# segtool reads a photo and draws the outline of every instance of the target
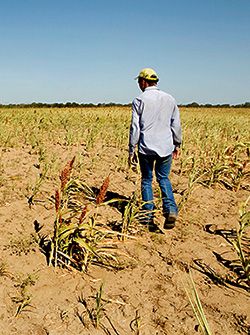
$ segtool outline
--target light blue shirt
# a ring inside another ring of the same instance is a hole
[[[133,155],[136,145],[138,144],[139,153],[147,155],[153,155],[158,154],[161,158],[170,155],[174,151],[175,147],[180,146],[182,138],[180,119],[180,113],[174,98],[170,95],[158,89],[157,86],[148,86],[141,95],[133,100],[132,105],[132,118],[130,127],[129,146],[129,153]]]

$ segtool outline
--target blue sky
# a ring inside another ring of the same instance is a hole
[[[250,101],[250,0],[244,0],[115,0],[0,0],[0,103],[59,102],[107,102],[128,103],[140,92],[134,78],[143,67],[153,67],[160,77],[159,87],[174,96],[178,103],[187,103],[195,101],[199,103],[227,103],[234,104]]]

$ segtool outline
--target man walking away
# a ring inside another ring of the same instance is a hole
[[[175,201],[169,176],[171,168],[172,158],[177,158],[179,153],[179,149],[182,140],[180,118],[179,110],[175,101],[172,96],[160,90],[157,86],[159,80],[158,76],[154,70],[150,68],[145,68],[139,74],[137,78],[142,94],[133,100],[132,105],[132,118],[130,127],[129,146],[129,165],[137,160],[135,149],[138,144],[138,154],[141,173],[141,192],[143,203],[143,209],[146,214],[146,222],[149,226],[153,224],[153,212],[154,208],[152,184],[153,176],[153,170],[155,170],[156,178],[161,190],[162,198],[163,214],[165,218],[164,228],[169,229],[174,228],[178,213],[178,208]]]

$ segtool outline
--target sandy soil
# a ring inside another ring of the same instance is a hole
[[[29,208],[27,199],[39,173],[38,155],[29,148],[21,149],[5,149],[1,155],[0,232],[1,255],[0,260],[0,335],[18,334],[22,335],[111,334],[141,334],[145,335],[168,334],[196,334],[198,325],[185,291],[188,280],[187,269],[192,267],[192,274],[207,318],[213,334],[249,334],[250,310],[249,292],[246,288],[215,280],[209,269],[234,281],[235,273],[226,266],[231,263],[222,260],[233,260],[238,257],[229,242],[231,230],[236,228],[239,216],[238,212],[240,203],[246,200],[249,193],[245,190],[234,192],[219,188],[207,188],[200,186],[195,189],[182,209],[175,229],[160,234],[152,233],[142,229],[131,239],[119,243],[119,249],[129,256],[128,267],[119,271],[111,271],[103,268],[92,266],[87,274],[60,268],[48,267],[45,258],[34,239],[34,221],[36,220],[42,225],[45,232],[51,232],[54,218],[54,210],[52,206],[44,206],[44,202],[37,202]],[[96,157],[96,165],[92,169],[90,157],[84,157],[85,167],[81,177],[91,186],[99,188],[107,172],[111,172],[111,180],[108,190],[129,197],[136,187],[136,175],[128,176],[126,171],[116,171],[115,160],[110,163],[110,155],[115,156],[114,149],[101,158]],[[89,310],[95,306],[94,297],[103,283],[104,310],[100,316],[100,327],[94,328],[82,301],[87,303]],[[53,194],[57,181],[45,180],[40,191],[36,196],[36,200],[44,201]],[[187,182],[184,177],[179,177],[174,165],[172,175],[173,184],[177,201]],[[121,215],[114,207],[100,209],[100,220],[112,221],[121,220]],[[55,149],[62,160],[62,164],[73,156],[77,148],[59,147]],[[164,218],[158,217],[158,223],[162,228]]]

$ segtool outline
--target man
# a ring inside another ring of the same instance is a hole
[[[173,97],[170,95],[158,89],[157,84],[159,80],[158,76],[154,70],[150,68],[145,68],[139,74],[137,78],[142,94],[133,100],[132,105],[132,118],[130,127],[129,148],[129,165],[137,160],[135,149],[138,144],[138,150],[139,162],[142,176],[141,183],[141,191],[143,203],[143,208],[146,214],[146,224],[153,225],[153,211],[154,209],[152,183],[153,177],[153,170],[155,170],[156,178],[161,190],[162,196],[163,214],[165,218],[164,229],[170,229],[174,228],[178,213],[178,208],[175,201],[169,176],[172,160],[178,157],[179,149],[182,140],[179,110]]]

